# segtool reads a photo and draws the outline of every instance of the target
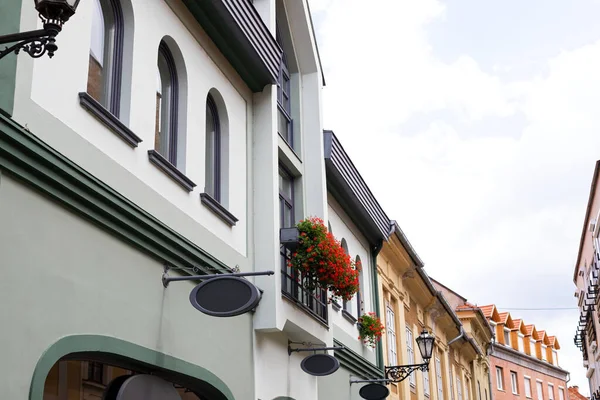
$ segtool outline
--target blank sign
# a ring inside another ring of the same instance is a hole
[[[150,375],[135,375],[126,380],[121,386],[115,400],[181,400],[181,398],[172,384],[158,377]]]
[[[210,279],[203,282],[196,286],[190,294],[190,303],[197,309],[205,314],[218,317],[230,317],[239,315],[247,312],[256,307],[260,300],[260,294],[256,286],[247,280],[237,277],[225,276]]]

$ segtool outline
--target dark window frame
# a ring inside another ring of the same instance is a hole
[[[348,300],[343,300],[342,310],[348,314],[348,316],[351,316],[349,308],[349,305],[352,303]],[[350,254],[349,253],[347,242],[345,238],[341,238],[340,244],[342,248],[346,253],[346,254]]]
[[[217,106],[211,94],[208,94],[207,99],[207,109],[210,113],[212,117],[214,130],[213,150],[214,154],[213,164],[210,169],[206,165],[206,174],[211,173],[212,175],[213,184],[212,193],[205,186],[205,192],[209,194],[215,200],[220,203],[222,198],[221,166],[222,152],[221,144],[222,136],[219,115]],[[206,132],[207,136],[208,132]]]
[[[86,381],[100,384],[104,384],[104,364],[100,362],[94,361],[88,361]]]
[[[359,281],[358,290],[356,294],[357,313],[356,317],[359,318],[361,317],[361,311],[362,307],[361,300],[361,283],[363,276],[362,272],[362,268],[361,267],[361,271],[359,273]],[[355,258],[355,264],[360,263],[362,267],[362,261],[359,255],[358,254]]]
[[[291,75],[290,75],[283,43],[279,29],[277,27],[276,32],[276,38],[277,42],[282,49],[282,56],[279,68],[277,83],[277,93],[278,111],[286,120],[286,132],[282,132],[278,132],[293,150],[294,148],[293,120],[291,116]],[[279,131],[279,122],[278,124],[278,131]]]
[[[169,162],[175,166],[177,166],[177,154],[178,132],[179,102],[179,84],[176,65],[173,55],[168,46],[164,41],[160,41],[159,50],[159,57],[163,57],[165,61],[169,78],[170,90],[168,109],[168,127],[167,131],[168,137],[168,154],[163,155]],[[164,104],[161,104],[161,111],[163,108]],[[163,92],[162,96],[163,100],[165,96]]]
[[[116,117],[120,119],[123,64],[124,34],[125,26],[123,12],[119,1],[115,0],[98,0],[104,20],[106,20],[105,14],[107,13],[106,7],[110,7],[113,25],[112,45],[112,56],[108,58],[110,71],[110,82],[106,82],[106,76],[103,76],[103,80],[102,84],[104,89],[108,89],[109,93],[105,100],[106,104],[105,108]],[[104,43],[105,50],[107,47],[106,40],[110,37],[105,28]],[[107,62],[107,57],[105,56],[103,63]]]
[[[280,247],[281,265],[282,291],[283,296],[299,306],[318,321],[326,326],[328,323],[328,312],[327,289],[317,289],[313,292],[306,290],[303,286],[302,282],[303,278],[295,271],[289,269],[287,263],[291,256],[291,252],[283,246]],[[295,182],[294,176],[283,166],[279,164],[279,174],[285,179],[289,179],[291,186],[291,197],[289,198],[279,190],[279,201],[280,227],[285,227],[286,211],[291,212],[291,216],[290,220],[293,226],[295,219],[295,201],[294,203],[295,190],[294,186]]]

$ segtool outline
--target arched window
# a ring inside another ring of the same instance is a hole
[[[123,12],[119,0],[93,0],[93,12],[87,88],[87,93],[105,108],[118,118],[121,113],[121,87],[123,71],[123,55],[125,31]]]
[[[349,313],[351,309],[351,302],[344,299],[343,302],[343,310]],[[349,254],[348,246],[346,241],[343,237],[341,240],[341,246],[343,250],[344,250],[346,254]]]
[[[209,91],[207,96],[206,111],[205,164],[205,193],[215,200],[222,206],[227,208],[229,199],[229,138],[228,115],[225,102],[221,94],[214,88]]]
[[[179,85],[177,72],[173,56],[166,43],[162,40],[159,46],[157,67],[158,69],[157,78],[156,101],[155,138],[155,150],[172,164],[177,167],[177,153],[179,98]]]
[[[361,269],[359,275],[359,288],[357,293],[356,294],[356,300],[357,312],[356,314],[357,318],[361,316],[363,307],[362,303],[363,301],[363,295],[362,291],[363,287],[363,279],[362,264],[361,259],[359,255],[357,255],[355,261],[355,263],[356,267]]]
[[[221,149],[221,134],[219,116],[218,110],[213,97],[209,94],[207,98],[206,113],[206,158],[205,169],[206,173],[205,192],[213,197],[217,201],[221,201]]]
[[[331,233],[332,233],[332,229],[331,224],[328,220],[328,232]]]

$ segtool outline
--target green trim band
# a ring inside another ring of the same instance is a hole
[[[129,243],[154,258],[171,266],[182,268],[198,267],[205,273],[232,272],[227,266],[183,236],[172,229],[51,147],[10,118],[0,114],[0,169],[8,172],[54,200],[112,234]]]
[[[383,378],[384,372],[379,368],[357,353],[345,347],[340,350],[335,350],[335,357],[340,361],[340,365],[351,371],[351,372],[364,379],[376,379]],[[343,343],[336,339],[334,339],[334,346],[344,346]]]
[[[62,358],[70,354],[96,352],[111,354],[124,357],[142,363],[178,373],[189,379],[203,381],[217,390],[228,400],[234,400],[233,394],[224,382],[211,372],[201,367],[171,356],[125,341],[112,337],[96,335],[73,335],[61,338],[44,352],[36,365],[32,378],[29,396],[29,400],[42,400],[46,378],[53,365]]]

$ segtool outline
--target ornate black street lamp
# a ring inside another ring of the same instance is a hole
[[[0,36],[0,44],[6,44],[19,42],[0,51],[0,59],[13,52],[17,54],[22,50],[26,52],[33,58],[38,58],[42,56],[47,52],[50,59],[58,48],[55,42],[55,38],[61,30],[64,23],[75,13],[79,0],[34,0],[36,9],[43,24],[43,29]]]
[[[386,398],[389,393],[389,389],[383,384],[397,383],[402,381],[409,377],[411,373],[417,370],[428,371],[429,366],[429,362],[432,357],[435,339],[436,338],[424,329],[416,340],[423,362],[419,364],[402,365],[385,367],[385,379],[356,380],[350,379],[350,384],[359,383],[369,383],[362,387],[359,393],[362,398],[368,400],[381,400]]]
[[[390,382],[399,382],[404,380],[413,372],[417,370],[428,371],[429,366],[429,362],[432,356],[435,338],[424,329],[416,340],[423,362],[419,364],[405,365],[385,367],[386,379]]]

